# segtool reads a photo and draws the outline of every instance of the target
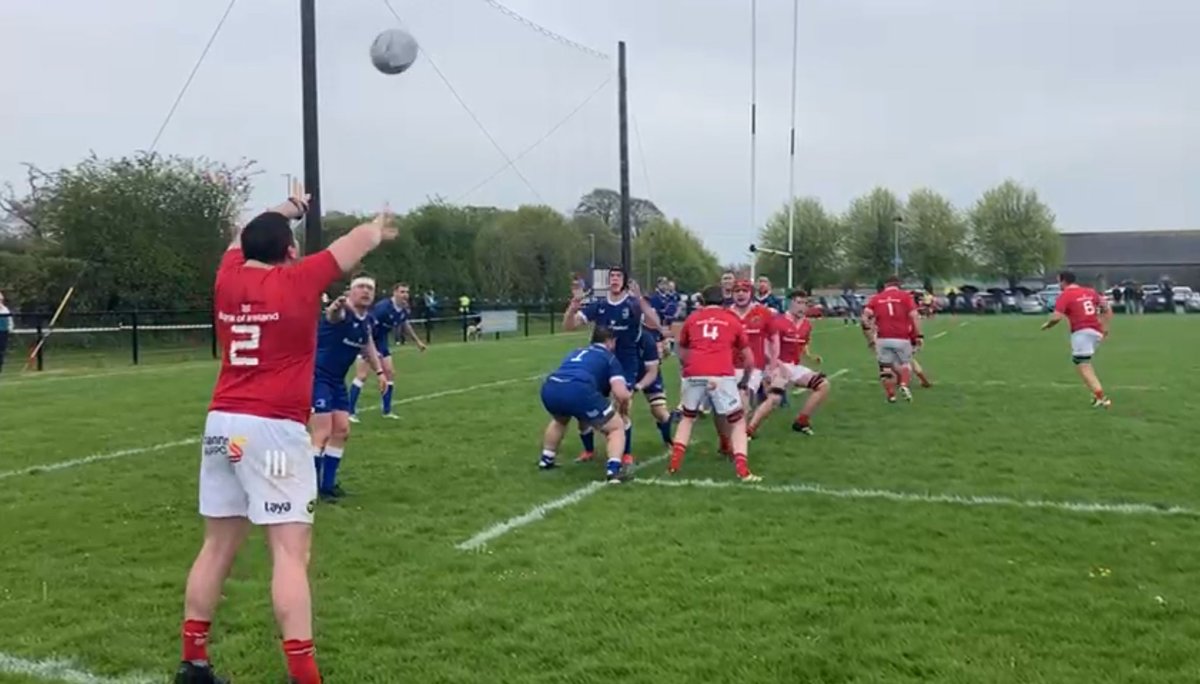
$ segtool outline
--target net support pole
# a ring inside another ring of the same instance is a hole
[[[620,223],[622,268],[628,279],[632,267],[631,242],[631,218],[629,170],[629,152],[627,98],[626,47],[624,40],[618,43],[618,99],[620,183]]]
[[[750,6],[751,40],[751,60],[750,134],[749,205],[749,232],[752,240],[757,239],[756,200],[756,149],[757,77],[757,0],[751,0]],[[756,279],[756,256],[752,253],[750,257],[750,280]]]
[[[793,0],[793,21],[791,67],[791,87],[788,184],[788,253],[791,255],[788,260],[787,279],[788,291],[794,288],[795,236],[795,163],[796,141],[797,58],[798,42],[798,0]]]
[[[301,14],[301,56],[304,177],[305,191],[310,194],[309,211],[304,221],[305,253],[312,254],[322,249],[322,240],[318,121],[315,0],[300,0]]]

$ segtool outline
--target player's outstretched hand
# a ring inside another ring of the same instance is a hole
[[[385,204],[382,210],[375,217],[373,222],[379,226],[381,238],[384,241],[395,239],[398,235],[398,230],[393,224],[393,214],[390,209],[390,205]]]
[[[818,365],[822,365],[823,363],[823,357],[819,355],[812,355],[811,357],[816,364]]]
[[[427,344],[419,340],[415,341],[419,351],[423,353],[427,350]]]
[[[307,213],[311,196],[310,194],[305,192],[303,182],[297,179],[293,179],[289,191],[289,196],[285,205],[291,210],[284,214],[293,219],[302,217]]]
[[[628,290],[630,295],[636,299],[640,299],[642,296],[642,292],[639,285],[636,280],[630,280],[628,284]]]

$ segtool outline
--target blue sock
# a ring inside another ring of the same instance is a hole
[[[382,411],[384,415],[392,414],[392,402],[394,387],[394,382],[388,382],[386,389],[382,397]]]
[[[625,428],[625,439],[624,454],[628,455],[632,454],[632,424],[630,421]]]
[[[319,449],[314,449],[313,458],[317,478],[318,486],[320,485],[323,461],[323,451]]]
[[[589,453],[594,452],[595,446],[594,431],[590,428],[585,431],[580,433],[581,442],[582,442],[584,450]]]
[[[363,382],[356,378],[352,382],[349,394],[349,412],[352,416],[356,414],[356,406],[363,387]]]
[[[666,421],[657,423],[657,426],[660,431],[664,444],[668,446],[672,446],[672,439],[671,430],[672,422],[669,417]]]
[[[340,465],[343,453],[343,448],[335,447],[327,447],[324,453],[320,491],[325,492],[331,492],[337,482],[337,472]]]

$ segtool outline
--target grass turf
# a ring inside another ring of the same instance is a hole
[[[653,486],[661,464],[642,472],[643,483],[605,489],[466,553],[454,546],[483,529],[586,486],[602,476],[600,463],[540,474],[534,468],[544,421],[531,375],[547,372],[580,337],[564,336],[403,350],[397,357],[399,399],[440,395],[399,405],[397,423],[379,419],[368,387],[343,468],[347,500],[319,508],[313,568],[318,656],[328,682],[1184,682],[1198,679],[1195,515],[1068,511],[1008,505],[961,505],[921,500],[924,494],[1199,507],[1191,426],[1198,407],[1193,318],[1118,319],[1096,365],[1116,404],[1110,412],[1092,410],[1070,364],[1064,329],[1040,334],[1033,318],[939,318],[928,325],[929,344],[920,356],[937,384],[909,405],[884,405],[872,359],[856,329],[822,321],[813,340],[828,373],[845,369],[814,421],[815,438],[793,434],[786,414],[774,416],[751,446],[750,461],[767,485],[816,484],[835,490],[875,489],[919,495],[904,501],[758,489]],[[195,514],[196,446],[180,446],[59,470],[0,478],[0,652],[31,661],[70,657],[79,668],[111,678],[137,671],[163,680],[177,658],[182,585],[202,527]],[[210,361],[138,370],[79,371],[0,383],[0,473],[198,436],[215,371]],[[270,611],[268,557],[256,534],[233,571],[214,629],[211,651],[219,667],[243,682],[277,681],[284,671]],[[731,467],[713,453],[711,427],[704,426],[679,477],[732,481]],[[635,451],[644,459],[662,451],[641,399],[635,409]],[[0,682],[43,682],[2,669]],[[578,445],[570,434],[561,455],[567,461]],[[676,361],[666,363],[674,399]]]

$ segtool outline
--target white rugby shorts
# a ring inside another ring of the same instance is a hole
[[[750,370],[747,389],[748,393],[752,395],[757,394],[764,381],[764,370],[755,368]]]
[[[1071,340],[1072,356],[1077,359],[1091,359],[1094,355],[1104,336],[1100,332],[1093,329],[1086,328],[1071,333],[1070,340]]]
[[[246,517],[254,524],[312,523],[317,494],[317,484],[309,437],[304,426],[294,421],[212,411],[207,416],[202,445],[199,485],[199,511],[202,516],[212,518]]]
[[[794,386],[801,387],[807,387],[818,374],[818,372],[798,364],[792,364],[782,363],[788,382]]]
[[[697,412],[710,401],[714,412],[723,416],[734,412],[742,408],[736,377],[728,376],[702,376],[682,378],[681,405],[684,411]]]
[[[913,355],[913,345],[910,339],[895,339],[885,338],[877,340],[876,345],[877,360],[879,364],[894,366],[905,365],[911,362]]]

